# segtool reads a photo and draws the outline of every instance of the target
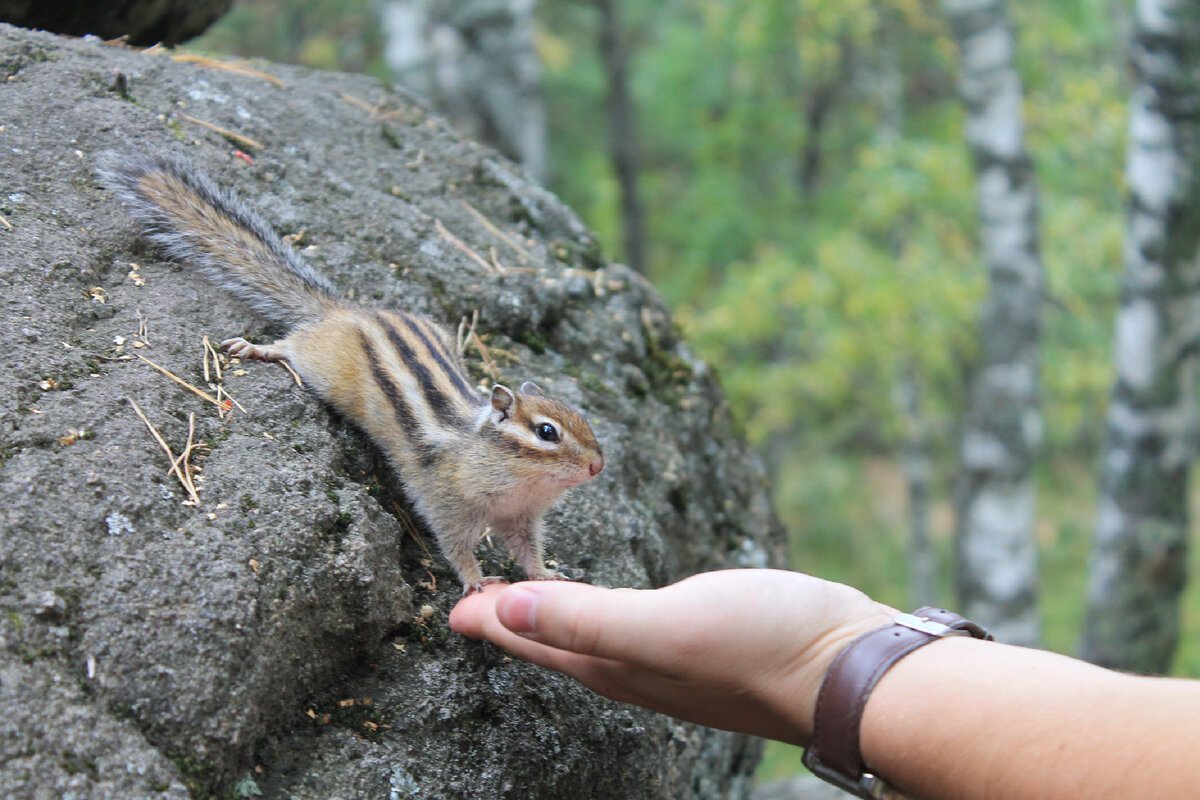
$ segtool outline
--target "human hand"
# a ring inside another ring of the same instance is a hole
[[[745,732],[807,746],[817,692],[827,669],[841,649],[858,634],[890,622],[895,612],[854,589],[795,572],[776,570],[730,570],[700,574],[658,590],[606,589],[582,584],[537,582],[490,586],[461,600],[449,616],[452,629],[469,637],[487,639],[523,659],[567,674],[602,695],[709,726]]]

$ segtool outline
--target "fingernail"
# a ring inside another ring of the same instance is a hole
[[[504,626],[516,633],[524,635],[530,634],[535,630],[536,608],[540,598],[536,593],[514,586],[506,591],[497,609],[498,617]]]

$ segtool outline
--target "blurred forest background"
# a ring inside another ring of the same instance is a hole
[[[1016,618],[1011,639],[1071,654],[1104,652],[1105,613],[1128,621],[1131,608],[1146,612],[1133,627],[1164,626],[1150,660],[1101,655],[1101,663],[1200,677],[1200,591],[1183,587],[1194,442],[1195,340],[1169,339],[1140,346],[1179,350],[1175,373],[1151,376],[1155,391],[1179,407],[1139,401],[1116,365],[1117,312],[1134,296],[1145,260],[1125,247],[1132,212],[1153,214],[1155,202],[1130,202],[1132,161],[1126,166],[1131,117],[1194,125],[1195,103],[1174,116],[1138,89],[1166,75],[1181,98],[1193,97],[1196,24],[1143,30],[1155,1],[1061,0],[1057,2],[944,0],[457,0],[244,0],[188,49],[370,73],[429,95],[463,130],[500,146],[579,211],[612,256],[643,271],[670,302],[689,341],[718,370],[738,419],[769,465],[778,511],[789,528],[792,567],[854,585],[895,606],[932,601],[975,612],[1001,628]],[[991,507],[1008,539],[983,536],[985,555],[970,550],[971,491],[997,479],[969,466],[972,426],[996,418],[974,381],[998,364],[996,375],[1029,371],[1025,396],[991,399],[1029,405],[1000,415],[1003,486]],[[1121,592],[1088,571],[1095,538],[1111,546],[1124,535],[1127,574],[1166,589],[1166,606],[1132,591],[1124,611],[1103,605]],[[1190,134],[1171,138],[1166,169],[1192,199]],[[1154,494],[1161,506],[1137,524],[1113,516],[1130,484],[1139,498]],[[1173,286],[1192,304],[1160,307],[1163,327],[1198,318],[1183,272]],[[1004,324],[1025,324],[1018,366],[1003,365]],[[1015,237],[1023,267],[1004,266],[991,253]],[[1194,263],[1196,241],[1181,245],[1141,248]],[[978,583],[997,576],[1012,585],[980,600]],[[985,227],[1018,206],[1025,218],[990,233]],[[1159,358],[1128,345],[1127,369]],[[1121,433],[1138,412],[1151,436]],[[1125,461],[1135,465],[1134,480],[1111,472]],[[970,85],[970,64],[983,65],[982,84]],[[1154,427],[1176,410],[1177,428]]]

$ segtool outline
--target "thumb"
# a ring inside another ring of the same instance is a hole
[[[582,584],[551,582],[529,582],[512,585],[500,595],[496,603],[496,615],[503,626],[525,638],[565,651],[630,663],[638,663],[644,660],[647,639],[660,639],[666,634],[660,593],[647,590],[609,589]]]

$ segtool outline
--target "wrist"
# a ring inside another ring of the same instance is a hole
[[[845,646],[832,662],[818,692],[814,713],[812,740],[805,753],[804,764],[817,776],[856,796],[867,798],[899,797],[867,763],[861,741],[865,710],[877,686],[894,665],[930,644],[952,638],[992,639],[989,633],[978,625],[944,609],[924,607],[911,614],[897,614],[889,624],[862,634]]]
[[[872,601],[860,613],[827,632],[811,646],[809,656],[798,671],[798,683],[793,696],[800,700],[794,705],[796,735],[791,743],[807,748],[812,741],[814,715],[820,688],[831,666],[848,645],[870,631],[890,625],[898,612],[892,608]]]

